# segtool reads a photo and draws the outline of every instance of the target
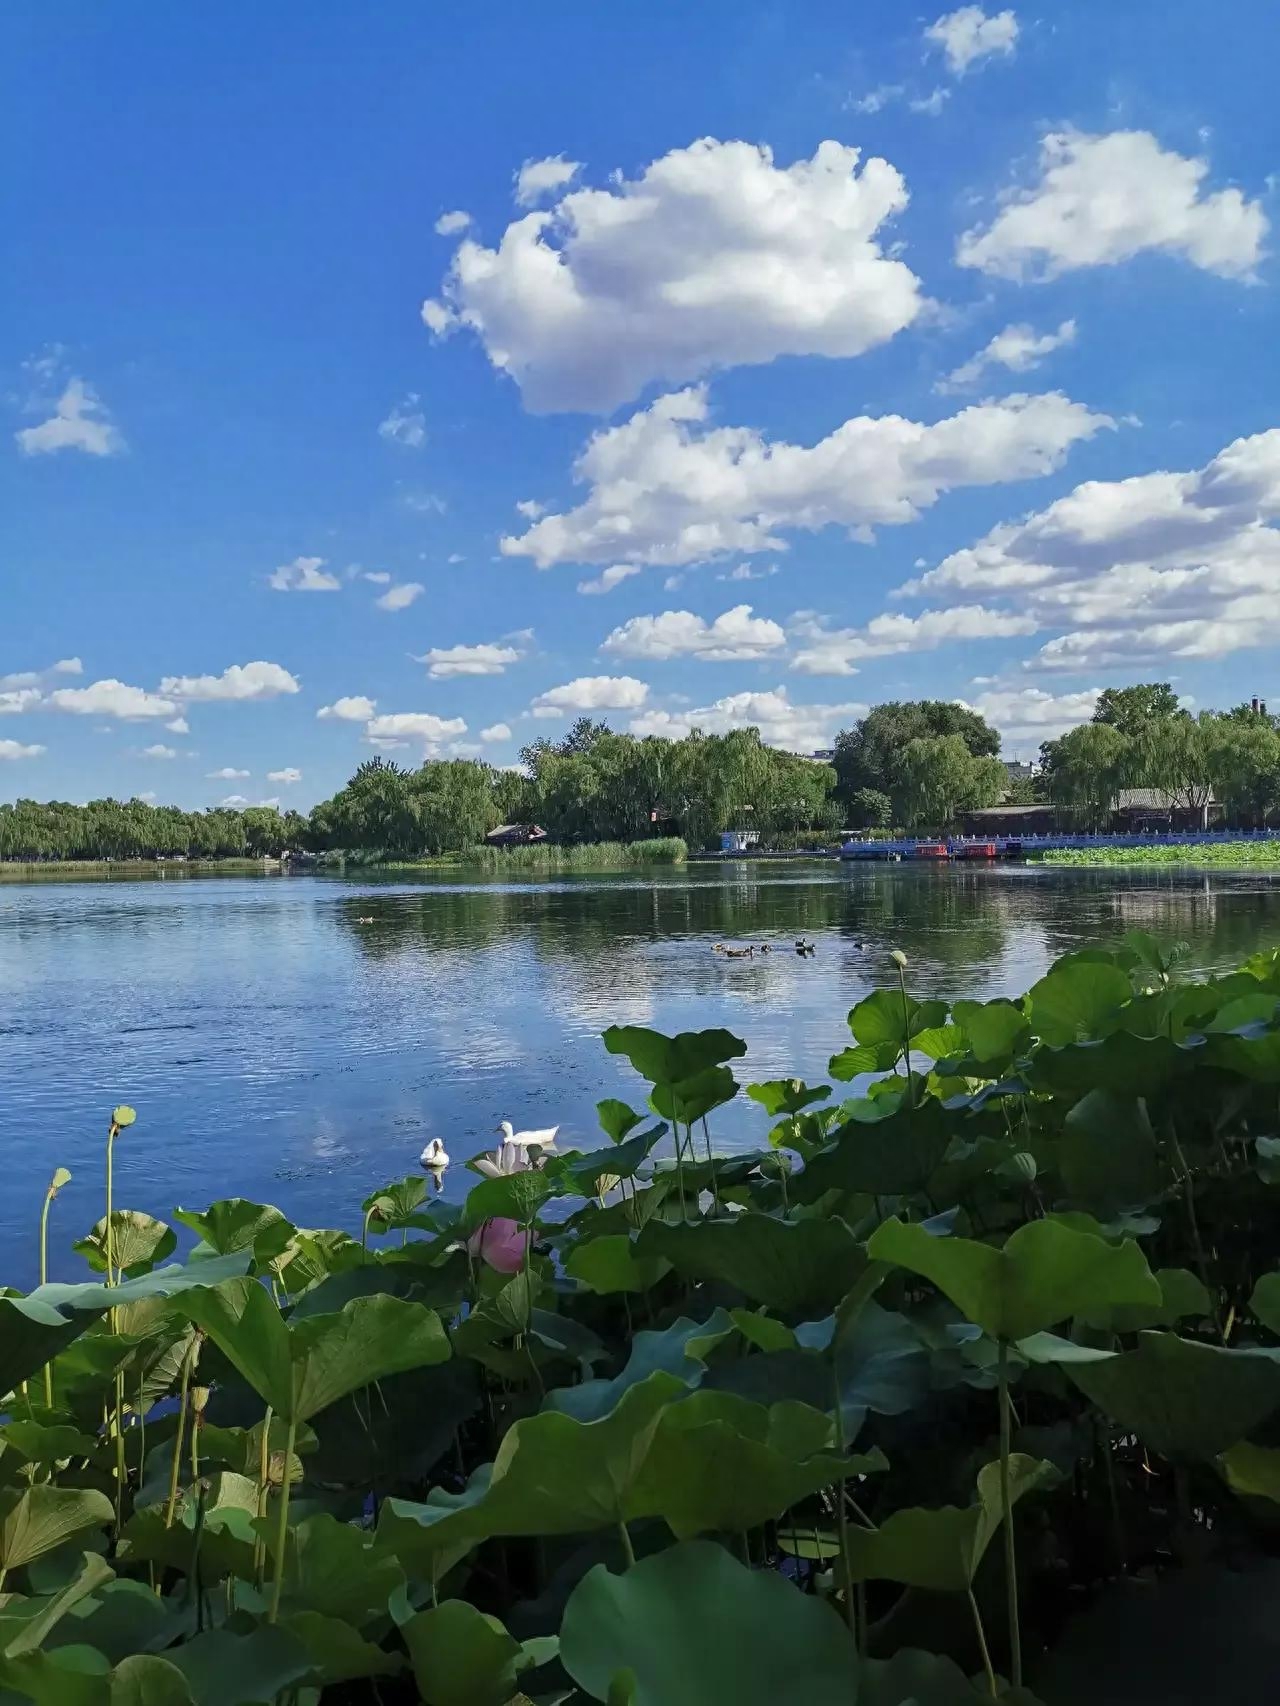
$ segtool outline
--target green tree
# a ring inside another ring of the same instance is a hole
[[[1074,728],[1056,740],[1044,743],[1041,749],[1042,768],[1049,797],[1056,803],[1075,809],[1086,823],[1094,827],[1104,824],[1112,811],[1119,788],[1125,784],[1133,768],[1134,742],[1111,723],[1096,721]]]
[[[852,826],[859,828],[882,828],[890,826],[893,820],[893,806],[889,795],[878,789],[863,788],[855,791],[849,802],[849,819]]]
[[[857,791],[870,788],[893,796],[899,782],[903,753],[912,740],[958,736],[974,758],[995,758],[1000,750],[1000,734],[978,713],[951,701],[922,700],[918,701],[892,701],[875,707],[851,729],[837,735],[834,761],[839,799],[848,808]]]
[[[942,830],[952,826],[962,811],[996,804],[1005,788],[1005,771],[996,758],[974,755],[960,733],[916,739],[909,742],[901,756],[899,779],[892,796],[899,819],[913,829],[924,828]]]
[[[1142,683],[1120,688],[1108,688],[1099,695],[1093,715],[1094,722],[1112,727],[1129,739],[1137,739],[1145,726],[1161,719],[1177,716],[1180,712],[1178,696],[1168,682]]]

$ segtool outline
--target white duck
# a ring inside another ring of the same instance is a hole
[[[438,1138],[431,1139],[420,1155],[420,1164],[430,1172],[441,1174],[450,1166],[450,1158],[445,1149],[442,1139]]]
[[[532,1146],[537,1146],[545,1153],[554,1153],[554,1141],[559,1129],[558,1125],[548,1128],[515,1132],[511,1121],[503,1119],[495,1130],[502,1136],[504,1146],[510,1144],[526,1151]]]

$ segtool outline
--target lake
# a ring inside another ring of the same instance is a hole
[[[847,1044],[846,1011],[873,986],[892,981],[891,947],[907,953],[909,986],[919,995],[1022,993],[1059,953],[1137,928],[1193,943],[1196,966],[1220,970],[1280,938],[1280,883],[1265,874],[1086,870],[1010,865],[938,869],[817,863],[700,865],[650,876],[586,877],[514,883],[267,875],[0,881],[0,1153],[10,1186],[0,1198],[5,1283],[32,1280],[41,1194],[58,1163],[75,1175],[54,1209],[58,1253],[102,1213],[103,1140],[111,1106],[131,1102],[139,1120],[116,1144],[117,1204],[159,1213],[235,1194],[278,1203],[297,1223],[358,1226],[361,1197],[416,1167],[425,1140],[441,1135],[456,1162],[496,1143],[493,1127],[506,1116],[519,1128],[563,1124],[562,1141],[595,1148],[594,1102],[609,1094],[637,1101],[641,1082],[598,1041],[608,1023],[644,1023],[669,1031],[723,1024],[749,1041],[740,1080],[794,1074],[821,1081],[830,1055]],[[712,1122],[722,1145],[760,1142],[769,1122],[743,1097]],[[753,941],[774,949],[753,959],[725,960],[712,944]],[[474,1176],[455,1165],[446,1194],[461,1197]],[[803,932],[817,945],[813,957],[798,958],[792,943]],[[77,1277],[77,1260],[62,1258],[58,1277]]]

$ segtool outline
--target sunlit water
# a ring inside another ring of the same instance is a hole
[[[637,1100],[641,1083],[598,1039],[612,1021],[676,1030],[724,1024],[749,1042],[742,1081],[793,1073],[821,1081],[830,1054],[847,1044],[846,1010],[873,986],[890,980],[892,946],[908,954],[910,985],[922,994],[1021,993],[1059,953],[1137,928],[1193,943],[1197,965],[1218,970],[1280,939],[1280,885],[1267,875],[999,867],[931,869],[815,864],[701,866],[656,877],[580,878],[507,884],[379,881],[279,876],[0,882],[0,1215],[1,1281],[25,1284],[33,1274],[39,1201],[55,1164],[69,1165],[75,1177],[54,1209],[59,1248],[102,1213],[102,1140],[112,1104],[132,1102],[139,1120],[117,1143],[117,1203],[160,1213],[230,1194],[277,1202],[298,1223],[358,1225],[360,1198],[413,1168],[427,1137],[441,1135],[456,1161],[492,1144],[498,1119],[539,1127],[560,1122],[566,1142],[595,1147],[594,1103],[606,1094]],[[749,1146],[765,1133],[764,1113],[743,1097],[715,1118],[718,1141]],[[772,953],[733,961],[711,952],[715,942],[772,944]],[[455,1166],[447,1194],[462,1195],[473,1176]],[[817,945],[813,957],[798,958],[792,944],[802,932]],[[60,1259],[56,1271],[75,1276],[76,1260]]]

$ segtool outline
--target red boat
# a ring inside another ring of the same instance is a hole
[[[955,856],[962,859],[994,859],[998,856],[996,843],[992,841],[980,841],[961,844],[954,849]]]
[[[914,853],[915,858],[946,860],[950,855],[949,846],[944,842],[920,842],[915,846]]]

